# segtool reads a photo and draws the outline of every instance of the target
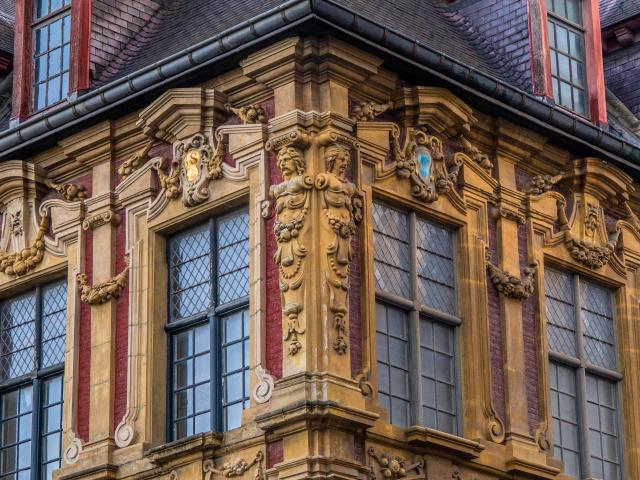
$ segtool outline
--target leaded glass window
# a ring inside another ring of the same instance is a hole
[[[581,8],[581,0],[547,0],[548,23],[552,80],[555,101],[581,115],[588,115],[586,89],[584,31]]]
[[[621,450],[621,440],[618,415],[618,384],[622,377],[617,368],[612,292],[608,289],[574,275],[551,269],[545,269],[545,286],[547,329],[550,363],[550,390],[555,456],[564,461],[565,473],[575,478],[590,478],[606,480],[622,479]]]
[[[377,327],[376,343],[377,353],[378,397],[380,404],[388,410],[390,422],[400,426],[421,425],[455,434],[459,432],[456,351],[456,328],[460,323],[457,313],[455,281],[454,234],[450,229],[422,218],[413,213],[396,209],[380,203],[374,203],[373,213],[374,233],[374,267],[377,297],[376,323]]]
[[[70,50],[71,40],[71,16],[70,12],[71,0],[35,0],[33,31],[34,31],[34,44],[33,48],[34,56],[34,110],[40,110],[58,102],[67,96],[69,89]]]
[[[66,282],[60,281],[0,302],[0,424],[0,479],[51,479],[53,471],[60,468],[63,394],[63,370],[66,336]]]
[[[173,236],[168,240],[169,286],[169,320],[167,329],[171,337],[171,421],[170,438],[176,439],[211,430],[229,430],[241,426],[242,410],[249,406],[249,319],[248,306],[249,284],[249,213],[244,210],[210,220],[206,223]]]

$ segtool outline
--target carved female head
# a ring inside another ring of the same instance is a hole
[[[282,172],[284,178],[288,179],[294,176],[303,176],[306,170],[306,165],[301,151],[297,148],[289,146],[283,148],[278,152],[277,161],[278,166]]]
[[[340,178],[344,178],[347,167],[348,168],[350,161],[350,153],[347,147],[337,144],[330,144],[325,151],[325,158],[326,170]]]

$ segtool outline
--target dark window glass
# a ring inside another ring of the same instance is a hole
[[[0,478],[15,479],[51,479],[53,471],[60,468],[63,394],[63,381],[62,372],[64,359],[66,335],[66,282],[57,282],[4,301],[0,305],[0,316],[2,376],[0,387]]]
[[[171,335],[172,367],[172,389],[171,393],[172,417],[171,438],[176,439],[211,430],[229,430],[240,426],[243,409],[249,406],[249,315],[248,311],[249,277],[249,212],[243,211],[211,220],[205,224],[173,236],[168,243],[169,279],[169,322],[167,327]]]
[[[378,394],[379,403],[388,410],[390,422],[400,426],[417,424],[454,434],[458,433],[456,354],[456,327],[459,323],[456,302],[454,256],[454,235],[451,230],[408,213],[375,202],[373,210],[375,255],[374,259],[377,294],[376,331]]]
[[[610,290],[571,274],[550,269],[545,269],[545,285],[547,332],[550,360],[550,393],[552,410],[554,446],[555,456],[564,462],[565,472],[574,478],[596,478],[604,480],[622,480],[621,456],[621,439],[619,431],[617,390],[622,377],[616,370],[616,354],[612,294]]]

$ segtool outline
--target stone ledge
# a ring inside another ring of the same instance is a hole
[[[168,443],[151,449],[146,451],[145,455],[153,464],[162,465],[169,463],[173,460],[186,454],[192,454],[202,452],[206,450],[215,449],[221,446],[223,435],[217,432],[207,432]]]
[[[418,426],[413,426],[405,430],[406,439],[410,444],[424,446],[438,450],[453,453],[461,456],[467,459],[477,458],[485,447],[476,441],[463,438],[458,436],[435,430],[430,428]]]

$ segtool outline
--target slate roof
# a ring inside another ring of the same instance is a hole
[[[629,18],[640,15],[640,0],[600,0],[599,6],[602,28],[607,28]]]
[[[13,42],[14,34],[13,36],[14,24],[13,19],[10,17],[2,15],[3,11],[1,6],[0,9],[0,52],[5,52],[11,54],[13,54],[14,43]]]

